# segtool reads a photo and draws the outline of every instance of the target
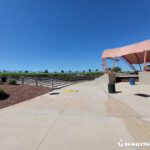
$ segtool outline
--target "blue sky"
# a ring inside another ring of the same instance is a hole
[[[145,40],[150,38],[150,8],[149,10],[150,0],[0,0],[0,52],[1,56],[0,63],[0,70],[25,70],[38,71],[47,69],[50,71],[61,71],[62,69],[66,71],[70,70],[79,71],[91,69],[95,70],[97,68],[101,70],[101,55],[104,49],[118,47]],[[121,62],[116,64],[119,65],[125,70],[130,69]],[[109,65],[112,62],[108,62]]]

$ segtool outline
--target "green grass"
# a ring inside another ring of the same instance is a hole
[[[76,73],[77,72],[67,73],[27,73],[13,72],[0,72],[0,75],[12,75],[16,76],[14,75],[19,76],[35,76],[33,75],[37,76],[41,75],[39,76],[50,75],[78,75],[76,74],[81,75],[87,74],[90,75],[102,75],[105,73],[101,72],[85,72],[87,73],[83,72],[80,72]]]
[[[10,79],[6,82],[11,85],[16,85],[16,80],[14,79]]]

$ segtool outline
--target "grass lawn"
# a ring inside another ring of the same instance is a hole
[[[83,74],[92,75],[102,75],[105,73],[101,72],[85,72],[87,73],[83,72],[78,72],[64,73],[36,73],[32,72],[34,73],[28,72],[30,73],[25,73],[21,72],[23,73],[19,72],[0,72],[0,75],[11,75],[22,76],[27,75],[32,76],[37,75],[35,76],[42,75],[40,76],[44,75],[42,76],[47,75],[85,75]]]

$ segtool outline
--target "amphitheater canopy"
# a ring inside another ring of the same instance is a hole
[[[143,63],[144,63],[144,69],[142,70],[145,70],[145,66],[146,62],[150,62],[150,39],[148,40],[147,40],[137,43],[129,45],[122,47],[117,48],[109,49],[104,50],[103,54],[102,55],[102,63],[104,58],[113,58],[122,57],[127,63],[131,65],[134,64],[139,64],[139,65]]]

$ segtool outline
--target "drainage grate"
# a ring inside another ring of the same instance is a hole
[[[53,92],[55,93],[50,93],[50,95],[58,95],[60,93],[57,92]]]
[[[144,97],[150,97],[150,95],[139,93],[133,95]]]

